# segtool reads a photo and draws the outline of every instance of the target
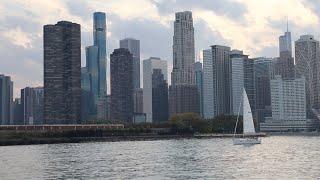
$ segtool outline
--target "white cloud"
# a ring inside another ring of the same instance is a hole
[[[24,48],[32,48],[32,40],[29,34],[26,33],[22,31],[20,27],[16,27],[16,28],[5,31],[3,31],[0,33],[12,43],[18,46],[20,46]]]

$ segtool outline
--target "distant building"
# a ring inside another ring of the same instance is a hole
[[[106,121],[107,119],[107,97],[99,97],[97,107],[97,120],[102,121]]]
[[[134,111],[134,107],[133,96],[134,91],[133,76],[132,77],[133,69],[133,57],[129,50],[124,48],[115,49],[110,56],[111,84],[111,119],[114,121],[121,121],[125,123],[132,123]]]
[[[248,55],[244,55],[242,51],[236,50],[232,50],[230,53],[230,59],[232,63],[232,71],[231,69],[232,75],[231,74],[232,83],[231,81],[232,87],[231,86],[232,92],[232,104],[233,114],[236,115],[239,113],[242,115],[242,112],[241,107],[239,110],[240,103],[242,100],[242,94],[243,88],[245,88],[249,101],[251,108],[251,109],[254,113],[255,105],[254,83],[254,62],[253,60],[248,58]]]
[[[98,49],[98,81],[99,97],[105,97],[107,92],[106,81],[106,69],[107,65],[106,60],[107,62],[106,55],[106,14],[102,12],[95,12],[93,15],[93,28],[94,44]],[[92,78],[96,78],[94,74]]]
[[[153,79],[153,73],[155,73],[155,70],[161,70],[161,74],[163,74],[163,80],[167,82],[168,77],[167,76],[167,61],[156,57],[150,57],[150,58],[143,61],[143,111],[146,115],[146,121],[149,122],[153,122],[156,120],[153,120],[154,115],[153,114],[154,112],[158,107],[153,107],[154,103],[153,102],[154,99],[160,96],[161,98],[161,92],[157,93],[157,92],[152,90],[157,87],[152,86],[157,82],[152,82],[156,79]],[[163,105],[166,107],[160,107],[161,108],[164,112],[162,113],[168,113],[168,104],[167,105]],[[168,89],[163,89],[164,93],[168,93]],[[167,100],[168,98],[168,94],[166,98]],[[165,83],[163,82],[158,82],[161,83]]]
[[[271,88],[272,117],[266,118],[266,122],[261,124],[261,131],[297,131],[315,129],[312,125],[311,121],[307,119],[306,103],[305,82],[304,78],[291,79],[287,79],[283,80],[281,76],[276,76],[275,79],[272,79],[270,84]]]
[[[34,87],[36,88],[31,87],[27,87],[23,89],[21,89],[21,102],[23,117],[23,124],[26,125],[34,125],[43,124],[43,108],[44,92],[42,87]]]
[[[168,113],[168,85],[163,73],[161,69],[153,69],[152,78],[152,122],[158,123],[168,121],[169,114]]]
[[[216,116],[223,115],[228,115],[232,114],[232,103],[231,74],[232,66],[230,58],[230,47],[221,46],[217,45],[213,45],[210,53],[209,50],[205,50],[203,59],[204,63],[204,95],[204,118],[208,119]]]
[[[0,74],[0,124],[3,125],[8,125],[13,124],[13,83],[10,76],[6,76],[2,74]]]
[[[61,21],[54,25],[45,25],[44,28],[44,124],[71,124],[80,123],[81,105],[81,70],[80,72],[81,64],[81,40],[80,25],[78,24],[65,21]]]
[[[120,48],[124,48],[128,49],[133,56],[134,69],[133,70],[134,84],[134,88],[136,89],[140,88],[140,41],[132,38],[127,38],[120,40]]]
[[[194,34],[193,20],[192,16],[192,12],[188,11],[178,12],[175,15],[174,27],[173,46],[173,69],[171,75],[171,85],[169,88],[169,108],[170,116],[179,113],[191,112],[199,114],[199,97],[196,85],[195,84],[195,78],[193,66],[195,59]]]
[[[21,99],[19,98],[15,98],[14,102],[13,103],[13,124],[16,125],[22,125],[24,124],[23,115],[23,108],[21,103]]]
[[[214,101],[214,90],[213,71],[212,51],[211,49],[206,49],[208,50],[203,50],[203,98],[203,117],[206,119],[214,118],[215,117],[214,110],[215,109],[214,106],[215,105]]]
[[[143,89],[141,88],[137,88],[139,89],[134,89],[134,113],[143,113]]]
[[[292,56],[291,34],[288,29],[287,30],[284,35],[280,36],[279,39],[279,53],[280,55],[278,64],[276,67],[277,74],[282,76],[282,78],[287,79],[294,78],[295,74],[294,69],[294,60]]]
[[[254,118],[259,122],[257,123],[264,122],[265,122],[265,118],[271,116],[271,101],[270,84],[270,80],[272,75],[273,59],[271,58],[260,57],[258,58],[254,58],[254,81],[255,103],[255,109]]]
[[[82,120],[83,121],[90,119],[90,120],[99,119],[105,119],[107,112],[107,107],[101,107],[105,105],[107,92],[106,69],[107,62],[106,55],[106,17],[105,13],[101,12],[95,12],[93,15],[93,37],[94,45],[86,47],[86,73],[82,75],[87,77],[89,82],[87,83],[89,89],[83,91],[83,95],[86,96],[81,98],[91,105],[83,105],[82,114],[83,117]],[[84,107],[87,106],[87,109]]]
[[[314,110],[319,111],[320,107],[320,73],[319,75],[320,67],[320,56],[319,41],[315,40],[313,36],[309,35],[302,35],[295,43],[295,47],[296,67],[296,71],[297,77],[305,77],[306,81],[307,106],[308,117],[314,116],[313,115],[312,111],[315,112]]]
[[[81,122],[84,123],[85,123],[96,118],[96,109],[97,107],[95,103],[94,96],[91,90],[91,86],[92,87],[90,84],[91,80],[91,76],[89,72],[87,67],[82,67],[81,70]]]
[[[195,78],[195,82],[197,87],[199,98],[199,109],[201,117],[203,117],[203,71],[202,64],[201,62],[198,62],[194,63]]]

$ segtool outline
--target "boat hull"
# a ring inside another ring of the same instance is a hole
[[[234,138],[233,140],[233,144],[236,145],[248,145],[261,144],[261,140],[257,138]]]

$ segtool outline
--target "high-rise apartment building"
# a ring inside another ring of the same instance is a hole
[[[265,118],[271,116],[271,103],[270,84],[270,80],[272,75],[273,63],[274,59],[270,58],[260,57],[253,59],[254,63],[254,82],[255,104],[255,119],[259,122],[257,123],[264,122],[265,122]]]
[[[80,122],[81,104],[81,40],[80,25],[78,24],[65,21],[61,21],[54,25],[45,25],[44,28],[44,124],[71,124]]]
[[[206,119],[214,118],[215,117],[214,112],[214,90],[213,71],[212,52],[211,48],[206,50],[203,50],[203,98],[203,117]]]
[[[307,118],[306,103],[305,82],[305,78],[287,79],[282,79],[282,77],[276,74],[275,78],[270,81],[271,97],[272,113],[272,117],[267,117],[266,122],[261,124],[261,131],[288,131],[307,130],[310,128],[310,124]]]
[[[159,112],[158,111],[158,109],[162,109],[163,113],[168,115],[168,89],[166,89],[162,86],[166,86],[165,83],[166,81],[166,84],[168,79],[167,74],[167,61],[156,57],[150,57],[150,58],[143,61],[143,90],[144,88],[143,97],[143,111],[146,115],[146,122],[153,122],[157,121],[158,117],[157,119],[153,119],[155,111]],[[161,103],[159,98],[166,98],[161,100],[167,101],[167,103],[161,104],[152,101],[157,100]],[[159,79],[159,82],[155,82],[153,81],[158,81],[156,80]],[[163,76],[163,77],[159,74],[160,72]],[[160,91],[165,91],[163,92]]]
[[[231,85],[232,97],[232,104],[233,114],[236,115],[239,113],[242,114],[242,110],[240,104],[242,100],[242,94],[243,88],[245,88],[249,101],[250,107],[251,105],[251,109],[254,113],[255,98],[254,91],[254,62],[253,60],[248,58],[248,55],[244,55],[242,51],[236,50],[232,50],[230,53],[230,58],[232,65],[231,72],[232,72],[231,76],[232,82],[231,80],[232,87]]]
[[[23,117],[23,110],[21,102],[21,99],[19,98],[15,98],[15,100],[13,102],[13,124],[16,125],[22,125],[24,124]],[[42,111],[43,113],[43,110]]]
[[[212,75],[213,79],[210,81],[213,81],[213,87],[214,91],[213,95],[214,103],[214,114],[215,116],[224,115],[228,115],[232,114],[232,90],[231,86],[232,86],[231,82],[232,80],[231,71],[232,66],[230,58],[230,47],[215,45],[213,46],[212,47]]]
[[[125,123],[132,123],[134,111],[134,107],[133,96],[134,91],[133,76],[132,77],[133,69],[133,57],[129,50],[124,48],[115,49],[110,56],[110,67],[111,75],[110,73],[111,81],[110,80],[111,88],[111,119],[114,121],[121,121]]]
[[[195,78],[195,82],[197,87],[199,98],[199,111],[202,118],[203,116],[203,69],[202,64],[201,62],[198,62],[194,63]]]
[[[307,107],[308,116],[313,115],[312,110],[320,110],[320,76],[319,71],[320,73],[320,56],[319,41],[315,40],[313,36],[309,35],[302,35],[295,43],[295,47],[296,69],[296,73],[298,77],[304,77],[306,80]]]
[[[36,88],[31,87],[27,87],[23,89],[21,89],[21,102],[23,118],[23,124],[26,125],[30,125],[43,124],[43,106],[44,92],[42,87],[34,87]]]
[[[121,40],[120,41],[120,48],[124,48],[128,49],[133,56],[133,61],[134,65],[133,74],[134,80],[133,78],[134,84],[134,88],[136,89],[140,88],[140,41],[132,38],[126,38]]]
[[[2,74],[0,74],[0,124],[2,125],[6,125],[13,124],[13,83],[10,76],[6,76]]]
[[[157,123],[164,122],[168,121],[169,114],[168,113],[168,85],[163,73],[161,69],[153,69],[152,76],[152,118],[153,122]]]
[[[139,114],[143,113],[143,89],[141,88],[137,88],[139,89],[134,89],[134,113],[139,113]]]
[[[199,113],[199,97],[196,85],[195,84],[194,72],[193,65],[195,61],[194,31],[193,23],[192,12],[188,11],[178,12],[175,15],[174,27],[173,46],[173,69],[171,75],[171,85],[169,88],[169,103],[170,115],[181,113],[190,112]]]

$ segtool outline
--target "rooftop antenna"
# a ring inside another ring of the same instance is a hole
[[[288,16],[286,17],[287,21],[287,32],[289,32],[289,21],[288,23],[289,19],[288,21]]]

